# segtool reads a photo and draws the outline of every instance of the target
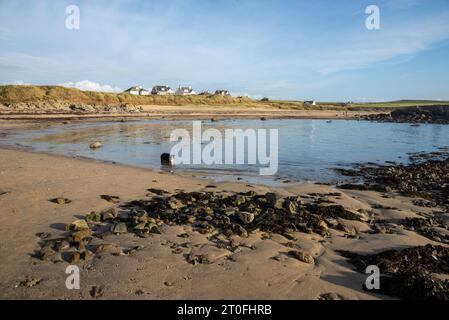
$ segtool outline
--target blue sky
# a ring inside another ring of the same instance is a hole
[[[401,99],[449,99],[449,0],[380,0],[363,1],[349,0],[329,1],[271,0],[162,0],[158,1],[138,0],[121,1],[117,0],[58,0],[0,0],[0,83],[62,84],[97,90],[121,90],[137,83],[149,88],[156,84],[191,85],[198,91],[222,88],[231,90],[234,94],[287,99],[316,99],[322,101],[383,101]],[[372,3],[380,7],[381,13],[381,30],[372,31],[365,28],[365,8]],[[80,30],[69,30],[65,27],[66,7],[72,4],[78,5],[81,13]]]

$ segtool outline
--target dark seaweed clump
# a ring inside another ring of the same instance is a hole
[[[359,272],[364,273],[368,265],[377,265],[382,273],[380,284],[380,289],[376,291],[377,293],[399,297],[403,299],[420,300],[449,300],[449,280],[439,278],[435,275],[449,276],[449,248],[438,246],[427,245],[425,246],[409,248],[402,250],[391,250],[371,255],[361,255],[347,251],[338,251],[345,257],[349,259],[350,263],[354,265]]]
[[[135,201],[124,206],[131,209],[131,213],[136,212],[146,213],[151,219],[162,221],[166,224],[176,224],[180,225],[189,224],[202,233],[209,233],[215,230],[227,236],[234,234],[245,237],[248,233],[258,229],[262,231],[280,234],[287,234],[295,231],[325,235],[330,227],[335,226],[335,218],[341,218],[349,220],[360,220],[360,215],[347,210],[339,205],[325,205],[318,203],[304,203],[299,196],[285,197],[275,193],[269,193],[262,195],[251,192],[227,195],[210,192],[197,192],[187,193],[183,192],[170,196],[155,197],[147,201]]]
[[[339,170],[343,175],[357,177],[362,177],[364,182],[363,185],[354,185],[348,184],[341,187],[351,189],[371,190],[383,192],[397,191],[406,196],[419,197],[432,201],[436,204],[442,206],[449,207],[449,156],[445,155],[445,159],[432,159],[415,161],[408,165],[369,166],[361,167],[360,169],[348,170]]]

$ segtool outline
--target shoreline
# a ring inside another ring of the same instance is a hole
[[[199,180],[205,180],[213,183],[228,182],[233,182],[243,184],[252,184],[251,182],[244,179],[261,178],[257,173],[249,174],[241,171],[229,170],[224,171],[220,169],[214,170],[188,169],[180,169],[170,170],[170,168],[158,168],[127,164],[117,162],[110,160],[104,160],[80,156],[74,156],[35,150],[31,147],[20,145],[4,145],[0,143],[0,150],[6,150],[24,152],[44,156],[50,156],[56,159],[70,159],[95,163],[102,164],[107,164],[119,167],[148,171],[161,174],[171,174],[183,177],[192,177]],[[274,178],[266,178],[266,183],[259,182],[254,184],[272,188],[288,185],[330,185],[326,183],[321,183],[318,181],[291,181],[289,177],[279,177],[281,176]],[[224,176],[234,177],[234,179],[219,179]],[[287,180],[290,182],[284,182],[281,180]]]
[[[74,113],[0,113],[0,120],[85,120],[132,119],[163,119],[172,120],[211,119],[256,119],[260,118],[273,119],[313,119],[334,120],[332,119],[355,120],[373,114],[381,114],[387,112],[359,111],[331,110],[299,110],[268,108],[216,106],[212,107],[202,106],[142,106],[143,111],[138,113],[96,113],[98,114]]]
[[[81,159],[0,148],[0,154],[4,161],[0,164],[1,192],[0,224],[1,228],[0,257],[4,266],[0,272],[1,297],[7,299],[23,298],[51,299],[271,299],[313,300],[331,292],[344,299],[391,299],[391,297],[365,292],[362,287],[364,275],[355,271],[353,266],[338,254],[338,250],[348,249],[363,254],[383,251],[387,248],[402,248],[436,243],[420,235],[402,228],[398,222],[407,217],[418,217],[422,213],[431,214],[434,209],[415,206],[411,199],[394,193],[381,193],[373,191],[344,190],[325,185],[305,184],[289,184],[278,188],[234,182],[214,182],[210,180],[194,178],[192,174],[173,174]],[[103,200],[100,195],[120,196],[120,204],[139,199],[150,199],[155,196],[147,191],[152,188],[161,189],[173,195],[182,192],[209,192],[229,194],[252,191],[258,194],[276,192],[285,196],[302,196],[305,202],[330,201],[360,215],[362,221],[358,222],[337,218],[343,229],[330,229],[328,236],[295,232],[285,236],[255,231],[250,233],[248,238],[233,236],[232,240],[237,246],[235,251],[217,247],[208,234],[201,234],[188,225],[163,225],[161,234],[153,234],[146,238],[139,238],[130,233],[106,236],[102,241],[113,246],[118,246],[127,252],[130,248],[139,247],[138,252],[117,255],[106,253],[88,262],[80,262],[83,287],[76,293],[64,288],[66,262],[53,263],[36,259],[33,254],[39,247],[40,239],[35,235],[45,231],[55,238],[64,234],[64,226],[93,211],[98,212],[118,205]],[[394,234],[370,234],[368,220],[373,218],[390,222],[394,229]],[[292,245],[313,256],[315,261],[312,265],[301,262],[286,255]],[[191,265],[180,251],[186,254],[207,255],[211,261],[207,264]],[[58,197],[70,199],[70,203],[61,206],[48,201]],[[93,297],[90,293],[93,287],[103,287],[102,297]],[[30,280],[33,285],[22,285]],[[353,232],[357,237],[347,236]],[[179,237],[187,233],[187,238]]]

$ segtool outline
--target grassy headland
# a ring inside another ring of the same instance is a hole
[[[234,105],[251,104],[255,102],[249,98],[243,97],[234,98],[219,95],[207,96],[178,96],[174,95],[160,96],[153,95],[149,96],[140,96],[123,93],[111,93],[87,91],[83,91],[73,88],[67,88],[59,86],[26,86],[8,85],[6,86],[0,86],[0,103],[6,104],[26,102],[45,101],[54,101],[74,103],[95,104],[122,104],[145,105]]]
[[[201,96],[180,96],[176,95],[160,96],[153,95],[149,96],[140,96],[123,93],[111,93],[87,91],[82,91],[78,89],[58,86],[10,85],[0,86],[0,103],[5,105],[19,103],[30,103],[39,101],[49,102],[56,101],[66,103],[101,105],[115,105],[119,104],[173,106],[228,106],[251,107],[273,108],[295,110],[378,110],[393,109],[402,107],[436,105],[449,105],[448,101],[404,100],[389,102],[357,103],[348,104],[336,102],[319,102],[317,106],[313,106],[305,105],[303,101],[273,100],[257,100],[246,97],[232,97],[219,95]]]

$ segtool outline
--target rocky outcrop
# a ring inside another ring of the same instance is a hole
[[[0,113],[13,113],[52,114],[58,113],[69,114],[85,114],[108,113],[117,113],[119,114],[136,113],[143,111],[141,107],[128,104],[106,105],[101,105],[78,103],[72,103],[53,101],[38,101],[34,102],[25,102],[6,104],[0,108]]]
[[[362,214],[349,211],[337,204],[322,204],[318,201],[310,203],[304,203],[299,196],[285,197],[271,192],[263,195],[252,192],[225,195],[211,192],[178,193],[170,196],[162,190],[153,190],[152,194],[160,193],[149,200],[138,200],[123,204],[118,209],[114,207],[100,212],[92,212],[83,219],[74,221],[66,227],[67,234],[57,237],[52,237],[48,234],[40,233],[40,248],[36,251],[34,256],[44,261],[76,263],[82,263],[106,251],[111,251],[116,255],[123,255],[129,253],[117,248],[111,248],[111,244],[97,243],[109,235],[117,235],[130,233],[145,239],[155,234],[161,234],[166,226],[177,225],[185,225],[202,234],[207,235],[223,249],[234,251],[235,249],[231,239],[236,235],[246,239],[251,232],[258,230],[272,234],[279,234],[291,238],[287,235],[293,232],[314,233],[325,237],[330,235],[330,229],[345,233],[338,225],[336,218],[355,221],[367,221],[366,217]],[[290,256],[306,264],[314,264],[314,257],[307,253],[296,249],[288,251]],[[187,254],[186,259],[187,263],[210,263],[210,260]]]
[[[389,114],[375,114],[366,116],[362,119],[367,120],[385,122],[410,123],[424,123],[445,124],[449,124],[449,106],[440,105],[440,106],[411,107],[407,108],[403,108],[393,111]]]

